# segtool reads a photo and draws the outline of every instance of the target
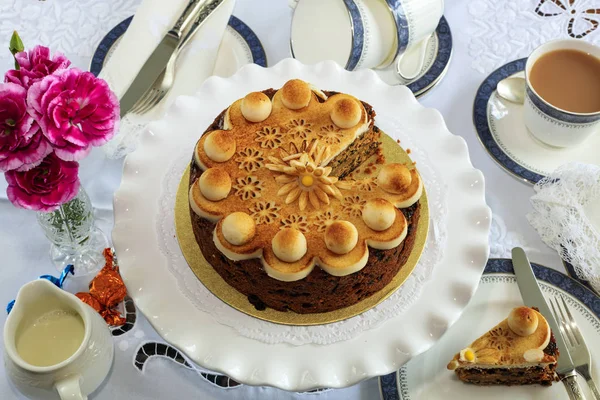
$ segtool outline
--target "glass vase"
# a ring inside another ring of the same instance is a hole
[[[60,272],[66,265],[73,264],[75,274],[79,276],[98,272],[104,265],[103,251],[108,245],[108,240],[102,231],[96,227],[91,202],[85,190],[81,187],[76,197],[61,206],[53,212],[39,212],[37,216],[38,223],[51,243],[50,256],[53,263]]]

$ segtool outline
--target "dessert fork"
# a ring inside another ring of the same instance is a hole
[[[561,303],[556,296],[550,302],[555,319],[559,322],[559,327],[563,338],[564,338],[576,370],[581,376],[585,378],[590,389],[595,399],[600,400],[600,393],[590,373],[592,366],[592,360],[589,350],[579,329],[563,297],[560,296]]]
[[[164,70],[157,78],[152,85],[138,100],[129,111],[135,114],[142,115],[146,113],[161,102],[173,86],[175,78],[175,68],[178,57],[181,51],[203,24],[207,17],[222,4],[225,0],[214,0],[201,9],[194,23],[187,33],[183,38],[171,56]]]

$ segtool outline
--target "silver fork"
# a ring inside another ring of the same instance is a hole
[[[200,28],[206,18],[210,14],[223,3],[223,0],[214,0],[202,9],[188,32],[183,38],[176,49],[171,56],[163,72],[157,78],[154,82],[151,88],[146,91],[131,108],[130,113],[142,115],[146,113],[161,102],[173,86],[175,78],[175,69],[177,60],[180,53],[183,48]]]
[[[566,343],[577,372],[585,378],[590,389],[596,400],[600,400],[600,392],[594,382],[590,372],[592,368],[592,360],[589,350],[579,329],[563,297],[560,296],[562,307],[556,296],[550,303],[555,318],[559,323],[559,327],[562,335]]]

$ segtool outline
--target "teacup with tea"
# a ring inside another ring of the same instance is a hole
[[[533,136],[546,144],[557,147],[567,147],[580,144],[600,129],[600,48],[581,40],[569,39],[551,41],[537,48],[529,57],[525,68],[526,86],[524,109],[524,118],[526,126]]]

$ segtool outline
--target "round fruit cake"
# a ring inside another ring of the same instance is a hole
[[[379,151],[381,131],[374,125],[375,112],[370,105],[347,94],[321,91],[301,80],[289,80],[281,89],[250,93],[222,112],[206,130],[196,144],[190,170],[189,195],[191,220],[195,237],[204,257],[226,282],[244,295],[259,310],[268,307],[281,311],[308,313],[328,312],[352,305],[381,290],[395,277],[412,252],[420,211],[419,199],[424,188],[415,166],[393,163],[379,166],[377,175],[359,179],[351,179],[350,174]]]

